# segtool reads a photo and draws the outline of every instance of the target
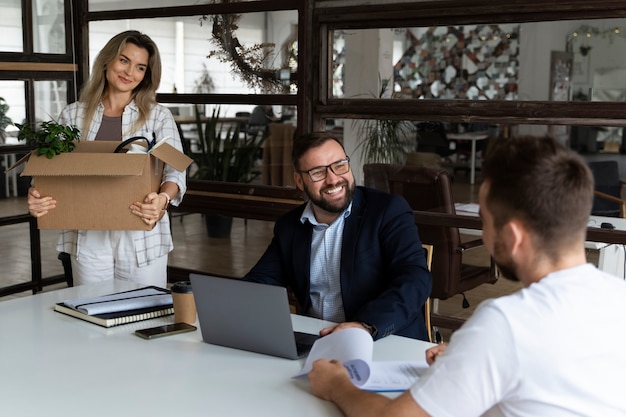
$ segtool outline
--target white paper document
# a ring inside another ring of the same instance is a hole
[[[339,361],[345,366],[354,385],[364,390],[377,391],[403,391],[409,388],[428,367],[426,361],[372,361],[373,347],[374,343],[369,333],[363,329],[349,328],[318,339],[313,346],[301,371],[296,377],[304,376],[311,370],[314,362],[319,359],[333,359]]]
[[[478,204],[474,203],[464,203],[466,204],[459,203],[455,203],[455,210],[470,213],[479,213],[480,206]]]

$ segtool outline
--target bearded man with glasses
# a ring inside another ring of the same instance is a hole
[[[250,281],[283,286],[291,289],[297,300],[302,314],[338,323],[319,332],[322,336],[348,327],[361,327],[368,331],[375,340],[393,334],[424,340],[428,340],[422,308],[431,291],[432,281],[414,220],[412,209],[402,197],[355,185],[355,180],[350,168],[350,161],[340,141],[325,132],[303,135],[294,141],[292,156],[295,171],[294,178],[297,187],[304,192],[307,202],[281,217],[275,224],[273,238],[265,253],[244,279]]]

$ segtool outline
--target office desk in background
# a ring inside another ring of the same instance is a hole
[[[172,322],[172,316],[107,329],[52,311],[54,304],[67,299],[89,297],[137,288],[136,284],[119,281],[107,282],[81,286],[0,302],[0,373],[2,380],[0,390],[0,416],[41,416],[54,417],[83,416],[93,417],[119,415],[184,417],[205,416],[341,416],[336,406],[311,395],[308,382],[291,379],[304,365],[304,360],[289,360],[202,343],[200,331],[146,341],[132,334],[135,330]],[[379,360],[423,360],[425,350],[432,344],[397,336],[390,336],[374,343],[374,359]],[[327,326],[329,322],[293,315],[293,323],[296,330],[314,333]]]
[[[218,117],[218,123],[227,124],[236,124],[247,123],[248,119],[247,117]],[[182,125],[196,125],[197,121],[195,116],[174,116],[175,122]],[[201,123],[205,123],[211,119],[211,117],[201,116],[200,121]]]
[[[598,269],[622,279],[626,279],[626,245],[610,243],[590,241],[585,241],[585,249],[598,250]],[[594,227],[598,228],[604,223],[609,223],[613,225],[616,230],[626,231],[626,219],[621,218],[597,216],[589,216],[588,227]],[[478,216],[479,204],[472,203],[466,204],[456,203],[455,208],[458,215]],[[472,236],[482,237],[482,230],[474,229],[468,229],[462,228],[460,233]]]
[[[447,138],[451,140],[464,141],[471,141],[470,169],[470,184],[475,184],[476,153],[476,142],[480,140],[484,140],[488,138],[488,134],[485,132],[466,132],[464,133],[448,133]]]

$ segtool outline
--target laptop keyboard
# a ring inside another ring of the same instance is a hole
[[[299,356],[303,356],[307,354],[310,350],[313,344],[320,336],[318,335],[299,332],[294,332],[294,335],[296,343],[297,352]]]

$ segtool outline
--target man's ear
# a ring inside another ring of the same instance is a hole
[[[296,185],[296,186],[300,191],[304,192],[304,188],[302,175],[301,175],[297,172],[295,172],[293,173],[294,177],[294,181]]]
[[[520,250],[521,246],[526,243],[528,236],[524,227],[522,223],[517,220],[513,219],[503,226],[503,235],[508,247],[511,254],[513,255]]]

